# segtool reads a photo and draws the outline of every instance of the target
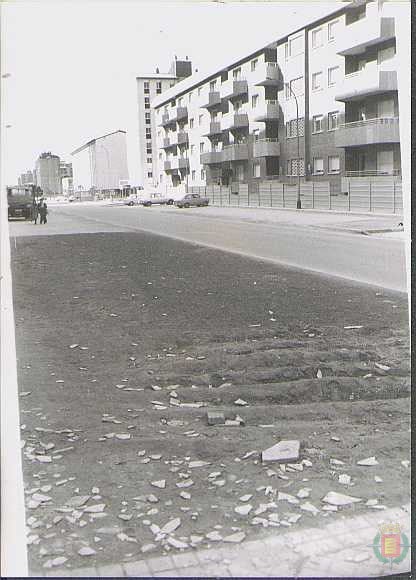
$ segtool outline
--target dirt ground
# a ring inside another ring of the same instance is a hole
[[[404,504],[409,498],[409,344],[406,295],[253,260],[147,234],[102,234],[19,239],[13,254],[13,276],[29,551],[32,574],[54,565],[69,568],[132,560],[198,546],[215,546],[223,542],[256,537],[376,509]],[[300,458],[290,464],[262,463],[260,452],[283,439],[300,440]],[[330,490],[358,498],[362,501],[330,511],[322,499]],[[242,419],[241,425],[207,425],[207,410],[223,411],[227,420]],[[375,466],[358,466],[357,461],[375,456]],[[351,477],[350,484],[338,482],[342,473]]]

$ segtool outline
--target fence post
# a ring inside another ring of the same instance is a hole
[[[270,206],[272,209],[273,205],[272,190],[272,181],[270,181]]]
[[[348,181],[348,210],[350,213],[351,209],[351,183],[352,182]]]
[[[393,179],[393,212],[395,215],[396,211],[396,182],[394,180],[394,176]]]
[[[285,183],[283,183],[282,186],[283,186],[282,189],[282,196],[283,208],[285,208]]]
[[[372,183],[373,182],[369,181],[369,211],[372,212]]]
[[[315,209],[315,192],[314,181],[312,181],[312,209]]]

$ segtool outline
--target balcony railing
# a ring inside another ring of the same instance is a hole
[[[247,128],[249,124],[248,114],[244,112],[245,113],[237,112],[239,113],[229,114],[223,117],[223,124],[222,122],[223,129],[237,130]]]
[[[258,82],[254,81],[256,86],[266,86],[275,87],[279,89],[283,88],[283,76],[281,72],[280,68],[278,64],[273,62],[274,63],[265,63],[259,68],[258,77]]]
[[[399,126],[399,117],[391,117],[385,118],[383,117],[357,121],[340,125],[338,129],[335,133],[335,145],[338,147],[352,147],[375,144],[392,143],[397,143],[400,141]]]
[[[367,170],[355,171],[345,170],[345,177],[368,177],[391,176],[397,176],[401,175],[401,169],[393,169],[389,170]]]
[[[163,144],[162,148],[165,149],[176,147],[177,143],[176,140],[176,133],[172,133],[171,136],[163,139]]]
[[[179,156],[177,156],[172,159],[171,163],[171,167],[173,170],[178,169],[185,169],[190,166],[189,165],[189,160],[185,157]]]
[[[188,133],[185,131],[178,131],[177,134],[177,141],[178,145],[180,145],[188,143],[189,137],[188,138]]]
[[[222,162],[223,160],[223,151],[211,151],[203,153],[200,156],[200,160],[201,164],[205,164],[207,165],[214,164],[218,164]]]
[[[280,143],[277,138],[265,138],[256,140],[253,145],[253,157],[276,157],[280,156]]]
[[[176,119],[177,121],[185,119],[188,115],[188,111],[187,107],[179,106],[178,106],[176,110]]]
[[[209,137],[213,136],[217,136],[221,134],[222,133],[221,124],[219,121],[211,121],[209,127],[209,131],[205,135]]]
[[[387,61],[378,67],[377,63],[367,64],[364,68],[359,71],[346,75],[343,80],[338,93],[334,99],[341,101],[349,101],[358,100],[368,95],[377,94],[394,91],[398,90],[397,79],[397,74],[395,67],[397,63],[395,58],[390,61]]]
[[[223,161],[235,161],[244,160],[248,159],[248,148],[247,143],[236,143],[225,146],[223,150]]]
[[[242,79],[236,80],[232,79],[223,83],[221,90],[221,98],[232,99],[243,96],[243,95],[248,93],[248,85],[247,80]]]
[[[208,103],[206,103],[203,107],[208,109],[210,108],[217,107],[222,104],[221,103],[221,96],[219,91],[210,91],[208,95]]]
[[[279,121],[279,105],[277,100],[267,100],[263,105],[255,109],[255,115],[254,119],[256,122],[275,121]]]

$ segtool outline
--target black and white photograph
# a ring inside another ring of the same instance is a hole
[[[1,297],[1,577],[348,578],[411,575],[411,377],[410,351],[411,225],[410,0],[54,0],[5,0],[0,5],[1,43],[0,293]]]

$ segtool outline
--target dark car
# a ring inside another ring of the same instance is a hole
[[[187,194],[182,198],[176,201],[175,205],[180,208],[186,208],[193,207],[208,206],[210,200],[206,197],[203,197],[198,194]]]

